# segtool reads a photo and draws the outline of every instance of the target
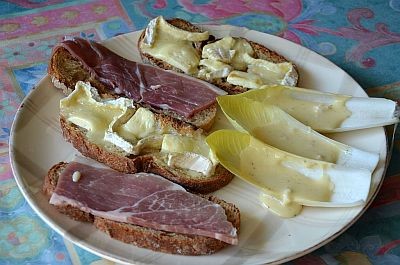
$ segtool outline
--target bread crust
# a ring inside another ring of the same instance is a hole
[[[96,228],[108,234],[111,238],[140,247],[162,252],[173,254],[188,255],[206,255],[211,254],[229,245],[229,244],[216,239],[203,236],[181,234],[152,229],[130,224],[109,220],[86,213],[74,207],[71,206],[55,207],[57,210],[75,220],[85,222],[92,222]],[[67,163],[61,162],[52,167],[45,177],[43,187],[43,192],[49,200],[57,185],[58,177],[67,165]],[[235,205],[226,202],[212,195],[199,195],[213,202],[221,205],[225,211],[227,218],[239,232],[240,227],[240,211]]]
[[[82,130],[76,126],[66,121],[64,117],[60,116],[60,122],[61,128],[64,138],[74,146],[78,151],[84,155],[100,162],[118,171],[125,173],[147,172],[157,174],[183,186],[188,190],[199,193],[207,193],[215,191],[226,185],[233,179],[234,175],[223,167],[222,165],[218,164],[213,175],[208,177],[198,178],[194,178],[180,170],[172,168],[162,164],[157,154],[153,154],[134,156],[129,157],[105,150],[105,149],[89,141]]]
[[[247,40],[252,47],[255,53],[255,57],[275,63],[289,62],[285,57],[274,51],[269,49],[261,44],[251,41]],[[183,71],[162,60],[158,59],[151,55],[142,51],[140,45],[145,35],[145,30],[143,30],[138,40],[137,46],[141,57],[143,62],[162,68],[166,70],[172,70],[183,74]],[[222,89],[230,94],[236,94],[243,93],[249,90],[249,89],[242,86],[234,85],[227,82],[225,78],[219,78],[211,80],[201,79],[212,84]],[[174,18],[167,20],[167,22],[181,29],[192,32],[202,32],[202,30],[189,22],[181,19]],[[194,44],[197,49],[199,56],[201,56],[202,47],[206,44],[216,41],[212,36],[210,41],[208,40],[201,43],[196,43]],[[293,64],[294,69],[298,75],[297,66]]]

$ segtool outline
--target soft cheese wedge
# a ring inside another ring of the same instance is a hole
[[[289,62],[274,63],[274,62],[258,58],[253,58],[255,51],[249,42],[242,38],[235,38],[228,36],[204,46],[202,52],[202,59],[200,62],[201,68],[198,75],[199,77],[210,81],[214,78],[227,77],[227,82],[233,85],[245,87],[251,89],[256,89],[264,85],[276,84],[287,85],[296,85],[298,78],[298,74],[293,64]],[[214,74],[215,70],[218,72]]]
[[[247,98],[264,103],[274,104],[292,116],[299,121],[319,132],[337,132],[368,128],[387,125],[397,123],[399,114],[396,102],[387,99],[379,98],[372,98],[354,97],[343,95],[321,92],[302,88],[277,85],[272,86],[263,86],[259,89],[236,95],[236,97]]]
[[[186,73],[192,74],[196,72],[200,60],[200,56],[193,45],[193,42],[204,41],[209,38],[209,32],[191,32],[180,29],[170,24],[161,16],[151,20],[146,30],[144,41],[140,44],[140,48],[145,52],[150,54],[155,57],[165,61],[183,71]]]
[[[286,205],[294,206],[298,205],[328,207],[347,207],[361,205],[367,200],[371,179],[371,171],[364,169],[356,169],[316,160],[309,159],[291,154],[270,146],[246,133],[230,130],[219,130],[209,135],[206,139],[208,144],[221,164],[230,171],[245,181],[259,188],[264,193],[282,201],[282,208]]]
[[[320,134],[309,127],[303,124],[276,106],[267,103],[263,103],[246,98],[242,98],[234,96],[219,96],[217,100],[222,110],[228,119],[237,130],[250,133],[253,136],[267,144],[275,147],[284,151],[308,158],[333,163],[347,167],[364,168],[372,172],[375,168],[378,162],[379,158],[378,154],[368,152],[340,143]]]
[[[168,153],[168,166],[174,167],[185,168],[194,171],[202,173],[204,175],[208,176],[213,174],[215,167],[219,162],[213,157],[213,154],[208,146],[205,141],[205,136],[191,137],[173,134],[166,134],[163,139],[161,147],[161,152]]]

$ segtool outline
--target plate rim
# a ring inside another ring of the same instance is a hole
[[[126,264],[141,264],[146,265],[151,263],[144,263],[134,260],[134,256],[129,262],[118,258],[111,253],[102,251],[102,250],[85,241],[80,240],[70,233],[66,232],[63,228],[50,218],[45,213],[36,202],[34,197],[25,184],[23,177],[20,176],[18,167],[15,159],[17,152],[14,151],[16,133],[15,128],[18,123],[19,117],[23,111],[22,106],[38,91],[37,87],[48,78],[50,78],[49,74],[45,74],[24,98],[16,111],[12,125],[9,140],[9,156],[12,173],[19,189],[30,206],[39,217],[56,232],[74,244],[94,254],[111,261]],[[292,260],[308,254],[332,241],[342,234],[354,224],[363,215],[373,202],[381,188],[385,178],[386,173],[390,160],[390,153],[387,135],[387,131],[384,127],[380,127],[385,135],[385,149],[383,171],[375,190],[369,197],[367,202],[358,213],[358,214],[336,232],[327,238],[308,248],[277,260],[270,261],[264,264],[278,264]],[[270,37],[279,39],[297,46],[301,49],[305,49],[317,56],[326,63],[332,66],[337,70],[341,71],[346,77],[351,79],[358,87],[361,91],[364,95],[363,96],[369,97],[364,89],[359,85],[357,81],[344,70],[323,56],[306,47],[277,36],[243,27],[230,25],[219,25],[202,23],[201,25],[214,27],[218,28],[226,26],[235,29],[240,29],[259,34],[264,34]],[[100,41],[105,43],[114,41],[121,36],[132,35],[142,31],[143,29],[116,36],[112,38]]]

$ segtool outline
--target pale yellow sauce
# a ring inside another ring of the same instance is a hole
[[[309,127],[304,125],[279,108],[273,105],[235,96],[222,96],[217,99],[222,109],[226,114],[231,122],[237,129],[246,131],[258,139],[269,145],[290,153],[309,158],[334,163],[338,161],[340,153],[347,151],[345,147],[316,132]]]
[[[341,150],[342,149],[330,141],[322,138],[312,131],[307,131],[294,127],[286,120],[278,120],[261,127],[252,128],[251,134],[262,141],[279,149],[301,156],[312,159],[320,160],[333,163],[337,163]]]
[[[290,197],[287,201],[299,201],[303,200],[320,201],[329,201],[332,191],[332,186],[328,175],[321,175],[318,179],[312,179],[306,176],[299,171],[293,168],[289,168],[286,164],[291,163],[295,164],[297,168],[320,169],[324,173],[326,164],[320,162],[312,161],[292,156],[271,147],[255,142],[253,137],[249,145],[240,152],[240,163],[239,167],[244,178],[248,181],[264,189],[269,190],[274,194],[283,194],[290,189]]]
[[[271,211],[279,216],[286,218],[290,218],[295,216],[299,214],[301,211],[303,207],[302,205],[295,202],[284,202],[283,199],[279,199],[266,193],[260,193],[260,194],[259,198],[262,204]]]
[[[273,86],[268,88],[264,91],[258,94],[250,94],[245,97],[250,97],[256,100],[273,104],[279,107],[301,122],[313,128],[314,130],[321,131],[332,129],[339,128],[343,121],[351,115],[351,113],[346,107],[346,101],[351,97],[347,96],[339,95],[332,96],[328,102],[324,103],[320,102],[322,98],[328,99],[317,92],[312,91],[308,91],[305,89],[294,88],[282,86]]]

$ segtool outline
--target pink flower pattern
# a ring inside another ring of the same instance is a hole
[[[283,26],[282,30],[275,33],[282,37],[297,43],[302,44],[307,35],[314,36],[324,33],[355,40],[356,44],[346,53],[346,60],[357,64],[361,67],[367,68],[375,66],[375,59],[371,58],[364,58],[365,53],[373,49],[383,46],[396,43],[400,43],[400,33],[390,32],[388,26],[383,23],[377,23],[374,30],[370,30],[361,25],[361,19],[370,19],[374,17],[374,12],[367,8],[354,9],[349,11],[347,18],[351,25],[348,27],[342,27],[337,30],[316,26],[315,20],[310,18],[318,12],[329,6],[324,6],[323,2],[313,1],[317,4],[307,10],[303,5],[303,1],[297,0],[279,1],[273,0],[265,1],[261,0],[255,1],[244,1],[215,0],[203,5],[194,5],[190,0],[180,0],[179,3],[184,6],[186,10],[195,13],[199,13],[216,21],[222,21],[237,16],[242,16],[247,13],[260,13],[274,17],[279,20]],[[165,1],[157,1],[158,6]]]
[[[348,14],[348,20],[352,25],[352,27],[345,27],[339,28],[335,34],[349,39],[353,39],[357,41],[357,44],[350,49],[346,54],[346,61],[361,63],[362,67],[373,67],[376,61],[372,58],[364,58],[364,54],[378,47],[379,47],[391,44],[400,43],[400,33],[390,32],[388,26],[383,23],[377,23],[375,26],[375,32],[364,27],[361,23],[361,19],[370,19],[374,17],[374,12],[367,8],[352,9]]]
[[[199,13],[208,17],[214,20],[222,20],[231,17],[243,15],[245,13],[255,12],[262,13],[278,18],[285,25],[285,29],[279,35],[285,38],[300,44],[301,42],[301,37],[295,32],[298,30],[311,35],[316,35],[320,32],[332,32],[328,29],[322,28],[313,25],[314,20],[306,18],[300,18],[303,10],[303,6],[302,1],[298,0],[278,1],[274,0],[264,1],[260,0],[256,1],[247,1],[243,0],[239,1],[219,0],[212,1],[208,4],[200,5],[194,5],[190,0],[180,0],[179,2],[189,11],[195,13]],[[310,16],[314,12],[309,12]]]

